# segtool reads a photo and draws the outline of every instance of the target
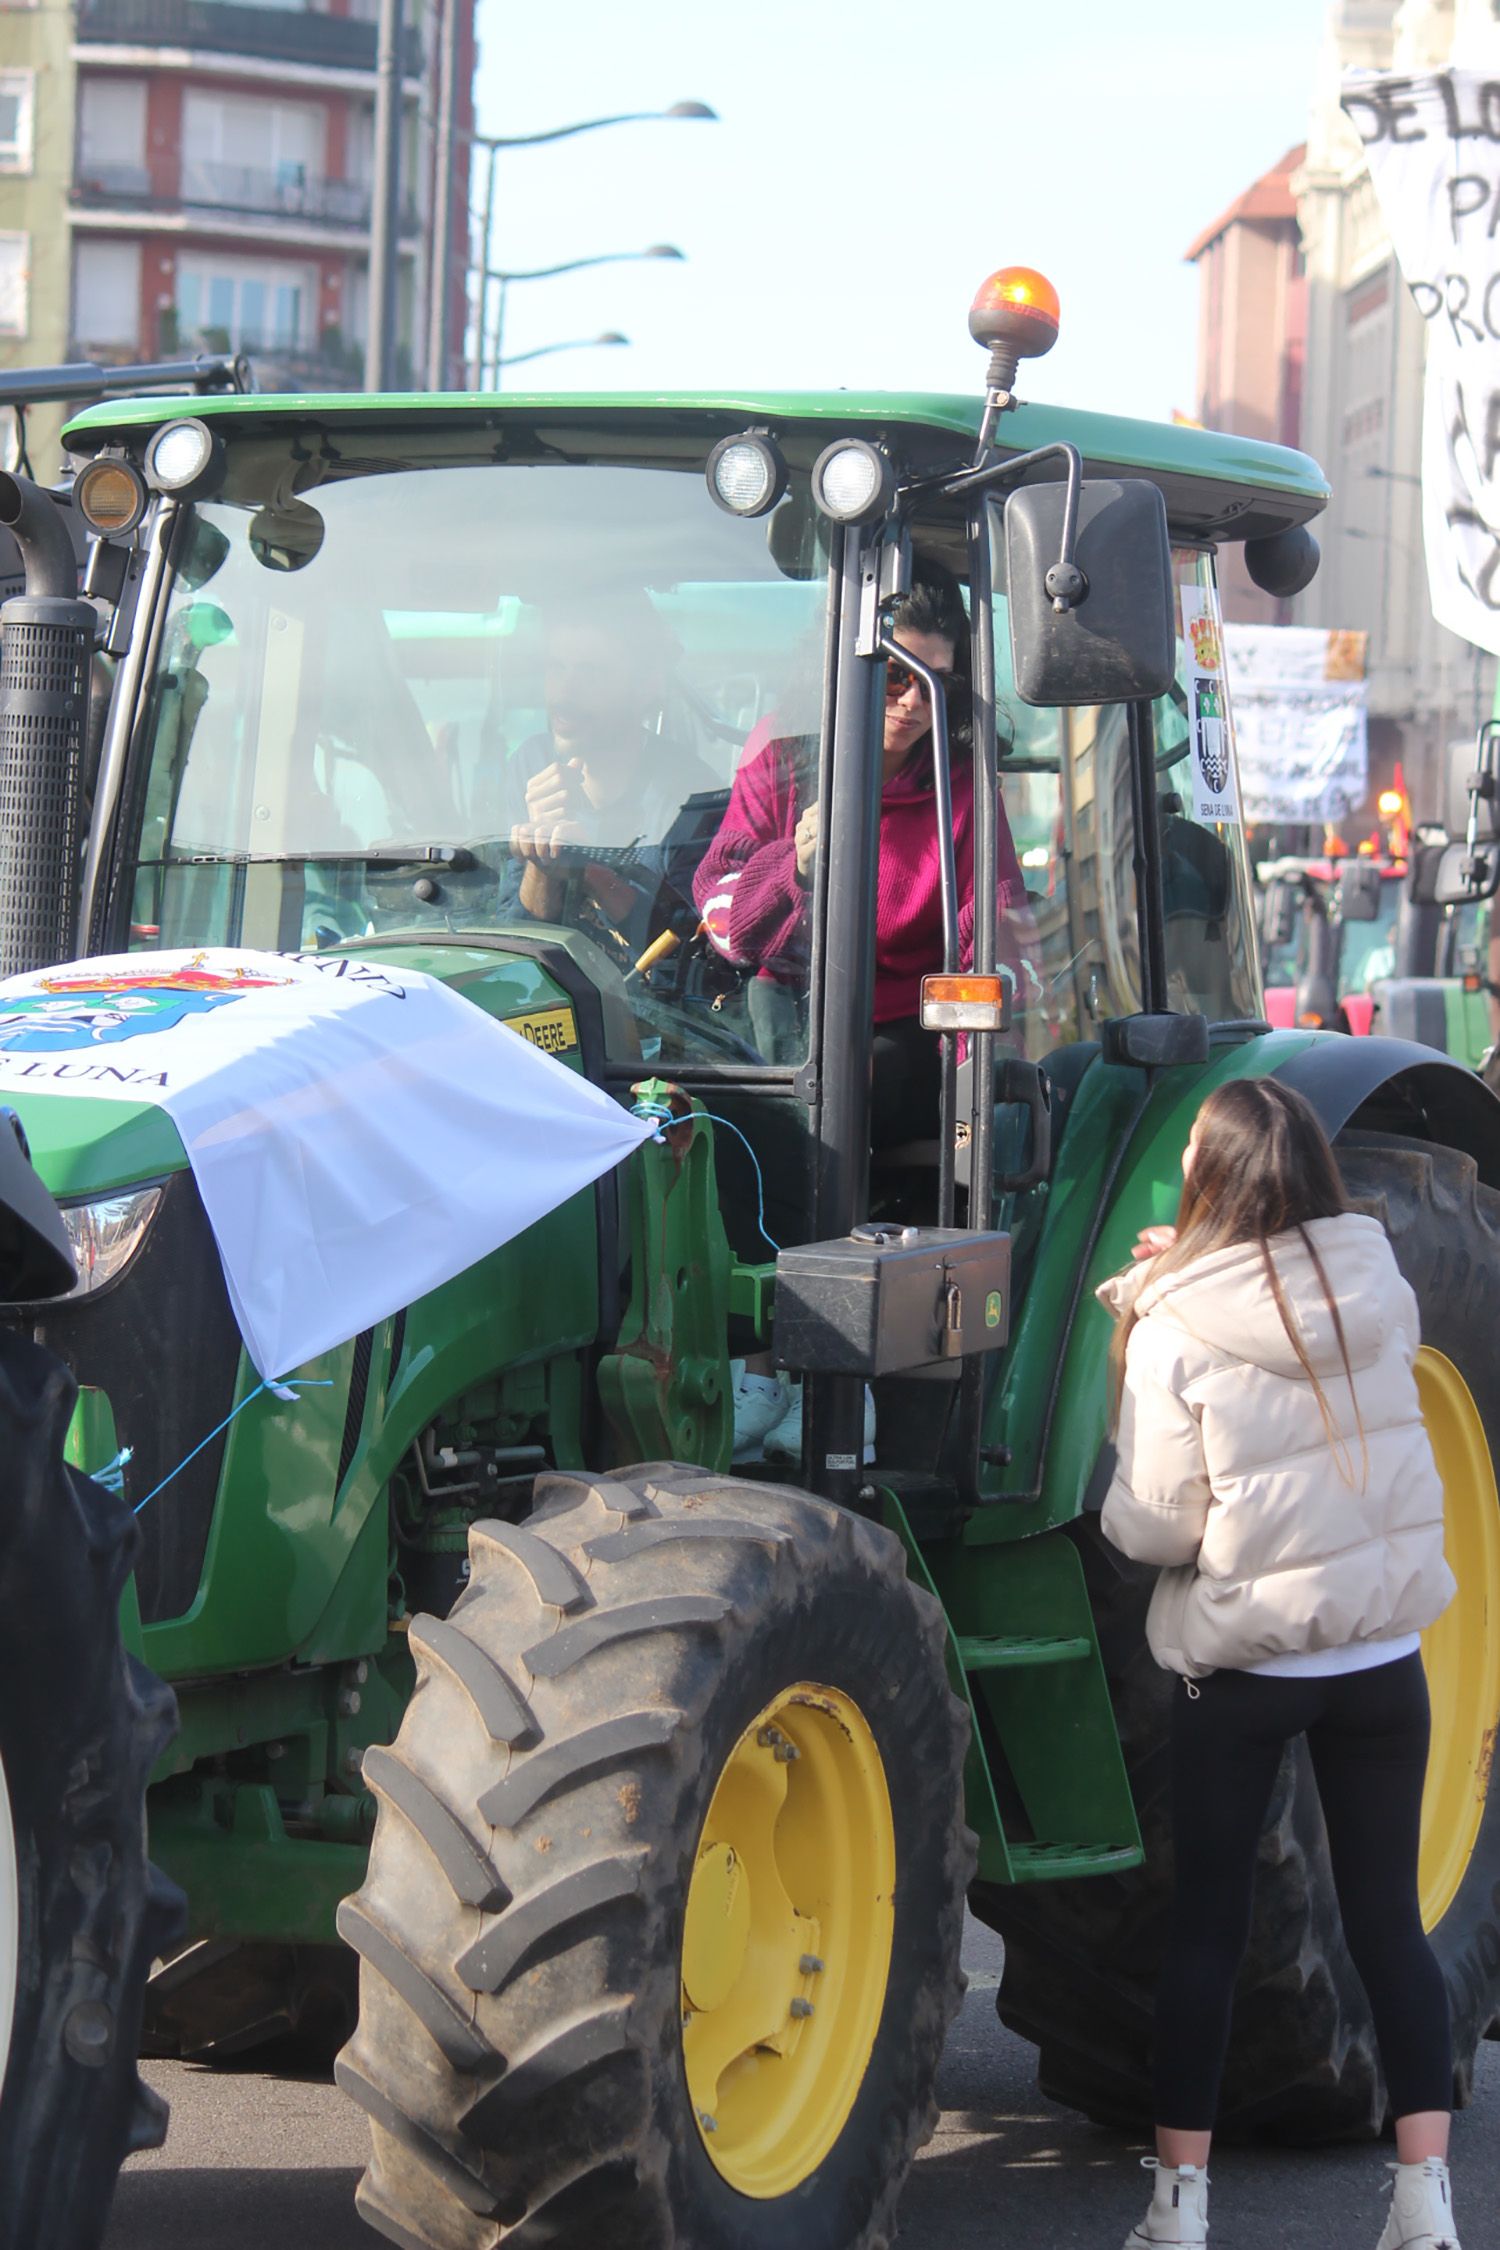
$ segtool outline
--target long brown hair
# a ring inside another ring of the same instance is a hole
[[[1353,1485],[1352,1461],[1296,1326],[1270,1246],[1272,1236],[1297,1232],[1314,1269],[1333,1321],[1367,1474],[1368,1453],[1341,1316],[1322,1260],[1307,1229],[1309,1222],[1351,1209],[1327,1138],[1315,1112],[1301,1096],[1273,1079],[1232,1079],[1213,1090],[1197,1113],[1193,1162],[1183,1181],[1173,1245],[1153,1260],[1151,1283],[1217,1250],[1244,1243],[1258,1244],[1266,1279],[1292,1349],[1313,1390],[1341,1479]],[[1117,1325],[1110,1353],[1115,1418],[1119,1412],[1129,1338],[1139,1316],[1133,1305]]]

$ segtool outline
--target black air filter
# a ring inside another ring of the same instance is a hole
[[[97,616],[89,604],[60,596],[18,597],[0,606],[0,975],[20,974],[68,959],[74,955],[83,832],[82,773],[90,658],[97,632]]]

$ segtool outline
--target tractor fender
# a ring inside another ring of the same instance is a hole
[[[1418,1043],[1379,1036],[1357,1038],[1326,1036],[1313,1039],[1278,1063],[1269,1073],[1310,1101],[1331,1140],[1349,1125],[1406,1134],[1463,1152],[1474,1158],[1482,1184],[1500,1189],[1500,1100],[1478,1075],[1454,1059]]]

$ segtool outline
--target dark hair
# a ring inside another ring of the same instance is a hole
[[[955,756],[972,752],[973,730],[969,622],[959,581],[945,564],[933,557],[917,554],[914,558],[911,590],[896,604],[891,620],[893,630],[941,636],[951,641],[954,650],[953,679],[947,696],[950,744]]]
[[[1345,1482],[1348,1454],[1291,1313],[1270,1246],[1271,1237],[1295,1231],[1311,1261],[1331,1315],[1367,1466],[1368,1456],[1343,1326],[1323,1262],[1306,1228],[1312,1220],[1344,1214],[1351,1208],[1328,1140],[1315,1112],[1302,1096],[1273,1079],[1231,1079],[1214,1089],[1196,1115],[1194,1156],[1179,1199],[1176,1240],[1152,1262],[1151,1283],[1215,1251],[1243,1243],[1258,1243],[1266,1279],[1291,1346],[1316,1396],[1329,1443]],[[1138,1316],[1133,1305],[1117,1326],[1111,1349],[1115,1415],[1123,1388],[1126,1349]]]

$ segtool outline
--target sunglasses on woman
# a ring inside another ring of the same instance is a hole
[[[916,674],[891,661],[887,667],[885,678],[885,697],[888,702],[896,702],[912,687],[916,688],[922,701],[927,702],[929,698],[927,683]],[[953,685],[954,672],[939,670],[933,674],[945,693]]]

